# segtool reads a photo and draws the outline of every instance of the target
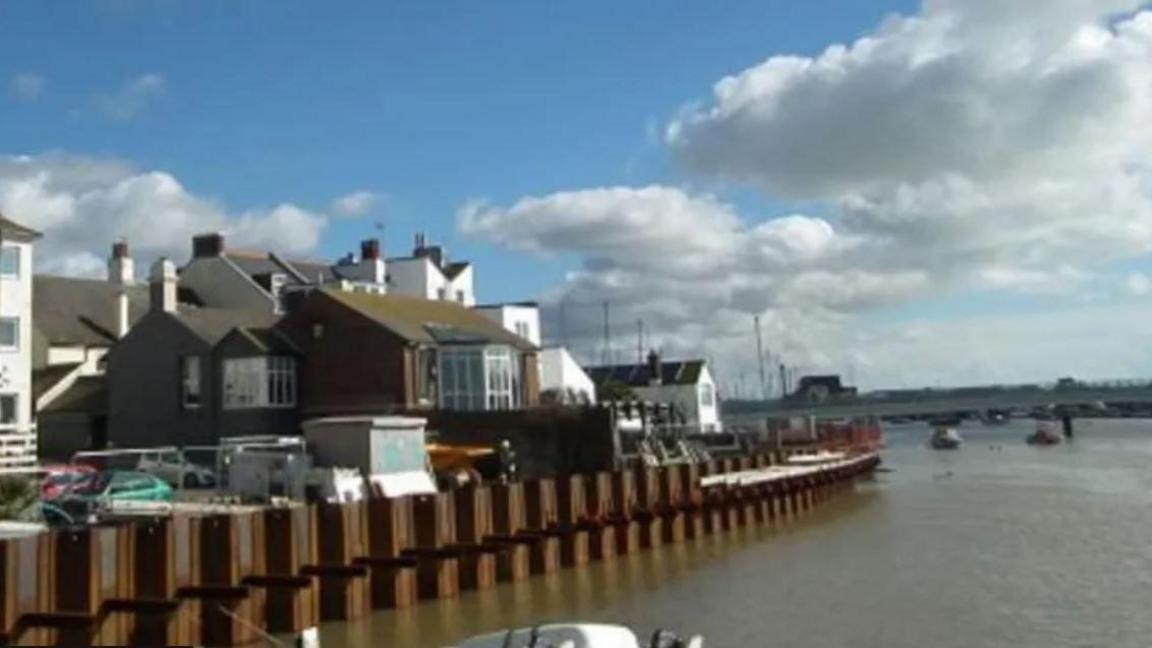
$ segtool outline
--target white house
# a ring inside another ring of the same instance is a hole
[[[596,390],[595,385],[589,376],[565,347],[549,347],[541,350],[539,355],[540,371],[540,394],[552,393],[557,395],[561,401],[570,404],[596,404]],[[576,403],[570,403],[573,399]]]
[[[662,362],[656,352],[651,352],[645,364],[612,365],[587,368],[596,387],[602,388],[611,383],[629,387],[639,400],[672,405],[683,418],[685,425],[705,433],[722,431],[722,427],[714,379],[704,360]]]
[[[35,465],[37,457],[35,425],[33,421],[32,386],[32,267],[33,242],[40,237],[39,233],[0,216],[0,468]]]
[[[478,305],[475,309],[489,319],[499,324],[507,330],[516,334],[537,346],[541,346],[541,331],[539,311],[538,305],[530,301],[520,303]]]
[[[476,304],[474,289],[473,268],[470,262],[449,262],[442,246],[427,246],[424,234],[417,234],[413,254],[407,257],[393,257],[387,259],[388,281],[388,293],[444,301],[453,301],[470,308]]]

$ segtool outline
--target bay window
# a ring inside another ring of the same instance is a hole
[[[493,347],[444,347],[439,354],[440,405],[445,409],[483,411],[518,409],[522,403],[522,383],[519,356],[510,347],[497,346]]]
[[[223,367],[223,405],[225,409],[268,408],[282,408],[291,407],[296,404],[296,374],[295,359],[287,356],[256,357],[225,359]]]

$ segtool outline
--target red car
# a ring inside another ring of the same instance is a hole
[[[96,473],[94,467],[78,464],[71,464],[67,465],[50,465],[44,467],[45,474],[41,485],[41,500],[53,500],[83,480]]]

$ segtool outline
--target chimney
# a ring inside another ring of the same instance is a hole
[[[135,274],[134,261],[130,255],[130,250],[127,241],[122,240],[113,244],[108,264],[108,282],[126,287],[135,283]]]
[[[194,236],[192,242],[194,259],[218,257],[222,255],[224,251],[224,236],[220,233],[210,233]]]
[[[118,339],[122,339],[128,334],[131,324],[130,317],[129,300],[126,288],[122,285],[117,292],[115,302],[115,333]]]
[[[359,260],[341,268],[341,275],[348,279],[376,285],[379,290],[383,292],[383,287],[386,281],[386,263],[381,253],[381,246],[378,239],[369,239],[361,242],[361,255]]]
[[[649,352],[647,359],[647,370],[650,386],[658,386],[662,385],[662,381],[661,360],[659,355],[654,349]]]
[[[154,311],[173,313],[177,312],[177,274],[175,264],[171,261],[162,257],[153,264],[150,273],[150,308]]]
[[[374,260],[381,258],[380,240],[375,238],[362,241],[361,244],[361,257],[363,261]]]

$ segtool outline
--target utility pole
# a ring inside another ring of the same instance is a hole
[[[786,397],[788,390],[788,386],[787,369],[784,363],[779,364],[780,381],[781,397]]]
[[[609,320],[610,322],[609,301],[603,301],[603,333],[604,339],[603,364],[607,365],[611,363],[611,350],[610,329]]]
[[[754,317],[754,322],[757,345],[757,354],[759,375],[762,399],[767,401],[768,397],[767,382],[765,368],[765,363],[759,314]]]
[[[637,320],[637,330],[638,334],[637,343],[637,365],[643,365],[645,360],[644,357],[644,323],[642,318]]]

